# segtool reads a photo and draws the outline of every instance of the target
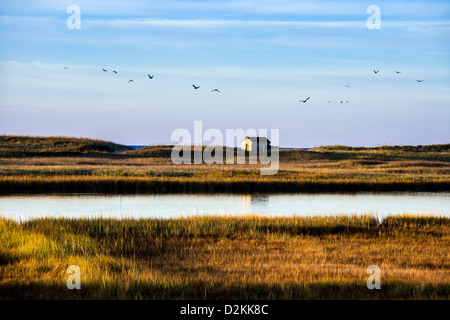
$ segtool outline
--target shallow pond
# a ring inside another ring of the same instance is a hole
[[[255,214],[269,216],[285,216],[370,214],[382,219],[388,215],[407,214],[430,214],[450,217],[450,193],[446,192],[435,193],[421,192],[388,192],[390,193],[316,194],[218,194],[214,195],[198,194],[171,194],[137,195],[62,194],[54,195],[16,195],[0,196],[0,215],[18,220],[24,220],[37,217],[82,217],[145,218],[149,217],[166,218],[197,215],[234,215]]]

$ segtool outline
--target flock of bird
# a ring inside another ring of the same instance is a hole
[[[309,97],[304,100],[299,100],[299,102],[305,103],[311,98]],[[373,72],[376,74],[380,72],[380,70],[374,70],[373,68]],[[417,79],[416,81],[420,83],[424,81],[423,79],[421,80]],[[400,74],[403,72],[397,71],[395,71],[395,73]],[[345,85],[346,88],[350,88],[349,84]],[[331,100],[329,100],[328,103],[331,103]],[[346,100],[345,102],[347,103],[350,102]],[[342,99],[340,102],[341,103],[343,103]]]
[[[309,97],[305,98],[307,99],[301,100],[297,100],[300,102],[305,103],[311,98]],[[193,84],[192,83],[192,87],[196,90],[200,88],[200,86]],[[154,75],[147,74],[147,75],[150,80],[154,78]],[[220,91],[216,88],[210,91],[212,92],[216,92],[220,93]],[[379,70],[372,69],[375,74],[377,74],[381,71]],[[417,79],[416,81],[420,83],[424,81],[423,79],[421,80]],[[115,70],[111,71],[117,75],[119,73]],[[128,81],[128,83],[134,82],[133,78]],[[395,73],[400,74],[403,72],[397,71],[395,71]],[[103,68],[101,69],[105,72],[107,72],[107,69]],[[349,84],[345,85],[346,88],[350,88]],[[68,67],[64,67],[64,70],[68,69]],[[339,102],[341,103],[345,102],[342,100]],[[331,100],[329,100],[328,103],[331,103]],[[347,103],[350,101],[346,100],[345,101]]]
[[[194,89],[198,89],[201,87],[194,84],[192,84],[192,86]],[[150,80],[154,78],[154,75],[147,74],[147,75]],[[216,92],[220,93],[220,91],[216,88],[211,91],[212,92]],[[129,78],[128,83],[134,82],[134,80]],[[108,70],[104,68],[102,68],[103,73],[104,72],[108,72]],[[112,71],[112,72],[117,75],[119,73],[115,70]],[[66,70],[70,68],[66,66],[66,67],[63,68]]]

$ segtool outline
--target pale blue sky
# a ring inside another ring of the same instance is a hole
[[[0,134],[53,135],[81,136],[104,139],[126,144],[168,144],[173,130],[180,128],[193,129],[193,120],[202,120],[204,128],[280,129],[280,146],[303,147],[333,144],[368,146],[383,144],[427,144],[450,143],[450,1],[258,1],[91,1],[34,1],[0,1]],[[68,5],[78,5],[81,10],[81,30],[69,30],[66,25]],[[381,10],[381,30],[369,30],[366,25],[368,5],[378,5]],[[307,104],[297,101],[311,96]],[[156,75],[153,80],[148,80],[147,73]],[[219,87],[221,94],[210,91]],[[200,89],[194,90],[192,84],[200,85]]]

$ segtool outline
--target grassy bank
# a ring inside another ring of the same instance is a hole
[[[22,176],[20,177],[0,177],[0,193],[6,194],[27,193],[91,193],[114,194],[175,193],[249,193],[253,192],[264,193],[271,193],[280,192],[284,193],[301,192],[362,192],[411,191],[445,192],[450,191],[450,182],[443,178],[427,179],[404,179],[398,180],[394,178],[381,180],[361,181],[356,178],[340,179],[326,179],[320,180],[304,178],[298,180],[286,179],[259,179],[255,178],[241,179],[222,179],[211,180],[206,177],[195,179],[190,178],[118,177],[78,177],[74,176],[68,177],[32,177]]]
[[[128,151],[132,149],[126,146],[107,141],[104,141],[96,139],[52,136],[48,137],[32,136],[22,136],[0,135],[0,155],[3,157],[19,157],[65,155],[74,155],[90,153],[106,153]]]
[[[279,169],[277,175],[265,176],[260,175],[261,164],[244,164],[224,165],[188,164],[174,165],[171,159],[172,146],[156,146],[135,150],[123,151],[124,146],[93,140],[54,137],[42,138],[2,136],[0,140],[0,193],[92,192],[107,193],[198,192],[297,192],[376,191],[450,191],[450,153],[448,145],[409,147],[352,148],[339,146],[318,148],[309,151],[299,150],[281,150],[279,154]],[[96,145],[102,146],[93,151]],[[232,153],[237,154],[236,148]]]
[[[449,218],[403,216],[386,218],[382,223],[370,216],[332,217],[273,218],[248,216],[244,217],[198,217],[183,219],[152,219],[130,220],[94,219],[38,219],[20,223],[0,218],[0,298],[66,299],[330,299],[450,299],[450,222]],[[68,276],[65,272],[69,265],[78,265],[81,270],[81,290],[70,290],[65,286]],[[365,271],[370,264],[381,268],[381,290],[370,290],[365,286],[368,275]]]

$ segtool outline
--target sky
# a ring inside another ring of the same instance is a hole
[[[89,137],[130,145],[175,144],[170,138],[174,130],[182,128],[194,132],[194,121],[202,121],[203,130],[214,128],[223,131],[230,129],[279,130],[280,147],[309,147],[338,144],[353,146],[450,144],[450,1],[386,1],[212,0],[128,1],[58,0],[0,1],[0,134]],[[380,10],[380,29],[367,28],[373,12],[366,9],[375,4]],[[80,9],[79,21],[71,19],[73,11],[66,12],[72,4]],[[80,29],[67,27],[71,26],[78,21]],[[201,86],[196,91],[191,84]],[[307,103],[299,102],[309,97]]]

